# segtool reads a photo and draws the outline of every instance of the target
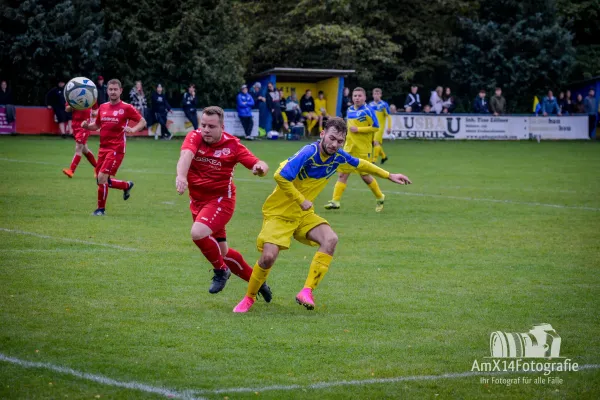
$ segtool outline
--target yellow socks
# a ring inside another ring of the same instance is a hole
[[[248,283],[247,296],[255,299],[259,289],[266,280],[269,274],[271,269],[264,269],[259,266],[258,262],[256,262],[253,268],[253,271],[251,275],[250,279]]]
[[[337,181],[334,188],[333,196],[332,200],[335,201],[340,201],[342,197],[343,193],[347,186],[347,184],[339,181]]]
[[[314,127],[318,122],[318,120],[314,119],[310,120],[309,120],[307,124],[308,134],[310,135]]]
[[[380,145],[379,148],[380,154],[382,158],[383,159],[387,158],[386,154],[385,153],[382,145]]]
[[[372,192],[376,198],[376,199],[380,199],[383,197],[383,193],[382,193],[376,180],[374,178],[373,181],[369,184],[368,185]]]
[[[375,146],[373,150],[373,157],[372,162],[376,162],[378,159],[382,149],[381,146],[377,145],[379,146]]]
[[[317,252],[314,257],[311,263],[308,276],[304,286],[306,288],[315,289],[323,278],[327,272],[333,257],[330,255],[321,252]]]

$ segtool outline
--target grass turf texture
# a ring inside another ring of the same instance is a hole
[[[282,253],[268,280],[275,294],[271,305],[259,300],[248,315],[233,315],[232,309],[245,293],[246,283],[233,275],[223,293],[209,295],[210,267],[189,238],[190,218],[187,197],[175,193],[175,168],[181,142],[130,141],[118,178],[136,181],[130,201],[123,202],[121,191],[110,190],[105,218],[89,216],[96,207],[96,187],[91,168],[84,157],[72,180],[60,173],[73,157],[73,141],[47,137],[1,137],[0,142],[0,228],[45,234],[51,239],[0,231],[0,353],[29,361],[46,362],[123,381],[134,381],[173,389],[205,391],[198,395],[212,399],[257,398],[255,391],[211,393],[224,388],[271,386],[469,372],[474,360],[489,356],[489,336],[492,331],[527,332],[534,323],[550,322],[562,338],[561,355],[581,364],[600,364],[600,262],[599,147],[597,143],[405,142],[386,143],[387,169],[407,174],[415,184],[407,188],[379,180],[387,199],[383,214],[374,213],[375,199],[357,176],[352,176],[339,211],[324,211],[322,205],[330,198],[335,178],[315,202],[318,213],[328,219],[341,239],[330,271],[315,293],[317,307],[312,313],[294,303],[294,296],[303,285],[314,250],[293,241],[291,250]],[[292,398],[600,398],[600,370],[551,374],[563,378],[561,385],[484,385],[477,377],[258,392],[258,397],[271,399]],[[274,186],[272,174],[280,161],[296,152],[304,142],[249,142],[248,147],[272,167],[268,178],[255,178],[241,166],[237,170],[237,211],[228,227],[228,240],[252,265],[258,256],[254,243],[261,226],[261,205]],[[28,369],[0,361],[0,398],[157,398],[162,396],[103,385],[43,369]],[[125,250],[64,241],[60,237],[134,248]],[[97,155],[97,138],[89,144]],[[502,377],[542,375],[514,373]]]

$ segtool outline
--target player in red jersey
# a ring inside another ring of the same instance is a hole
[[[109,188],[123,190],[123,199],[127,200],[130,196],[130,192],[134,185],[132,181],[122,181],[113,178],[116,174],[125,154],[126,138],[126,133],[136,133],[145,127],[146,121],[133,106],[120,100],[123,89],[120,80],[113,79],[108,82],[108,90],[109,102],[99,105],[98,114],[95,122],[91,124],[87,121],[82,122],[81,127],[90,130],[100,129],[100,145],[96,168],[98,189],[98,206],[92,215],[99,216],[105,215],[105,206]],[[138,123],[132,127],[128,126],[129,119]]]
[[[94,168],[96,168],[96,160],[93,154],[86,144],[90,133],[89,131],[81,127],[82,122],[91,119],[95,119],[97,113],[98,105],[96,102],[91,109],[83,110],[75,110],[66,103],[65,108],[67,112],[72,112],[72,126],[75,142],[76,140],[75,154],[72,160],[70,167],[62,170],[64,174],[70,178],[72,178],[83,154]]]
[[[220,107],[212,106],[203,110],[199,129],[189,132],[184,141],[177,167],[176,189],[181,196],[189,187],[190,208],[194,222],[191,229],[191,238],[214,268],[214,274],[209,293],[218,293],[223,289],[232,272],[247,282],[251,278],[252,269],[243,258],[241,254],[227,245],[225,227],[234,213],[236,188],[233,182],[233,174],[236,164],[240,163],[256,175],[263,176],[268,172],[268,165],[256,157],[235,137],[223,131],[224,127],[224,112]],[[268,303],[272,296],[269,286],[264,283],[259,291]]]

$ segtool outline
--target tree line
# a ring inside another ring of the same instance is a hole
[[[401,102],[413,82],[420,86],[424,97],[437,86],[449,86],[460,97],[471,100],[481,87],[492,91],[495,86],[503,87],[511,111],[529,111],[533,97],[549,89],[559,90],[570,82],[600,75],[600,2],[595,0],[451,0],[407,3],[394,0],[300,0],[295,2],[223,0],[140,0],[133,2],[110,0],[4,0],[0,12],[0,79],[7,79],[19,104],[43,104],[44,93],[59,80],[75,76],[120,78],[128,91],[135,80],[143,80],[146,90],[160,82],[174,98],[194,82],[200,105],[215,104],[231,108],[240,85],[250,76],[273,67],[355,69],[356,73],[348,78],[348,86],[383,87],[385,99]]]

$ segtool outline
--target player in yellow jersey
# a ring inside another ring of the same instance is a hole
[[[374,133],[379,130],[379,124],[374,112],[366,103],[366,92],[363,88],[357,87],[352,94],[352,98],[354,105],[348,108],[347,115],[348,133],[344,151],[355,157],[371,162],[372,156]],[[353,172],[358,172],[351,166],[345,165],[340,167],[339,172],[339,176],[334,188],[333,197],[325,206],[326,210],[339,209],[341,198],[346,187],[349,174]],[[385,196],[381,191],[377,182],[368,172],[359,172],[361,177],[371,190],[376,198],[376,212],[383,211]]]
[[[379,130],[374,134],[373,149],[373,156],[372,161],[376,163],[381,155],[381,164],[383,165],[388,159],[383,149],[383,135],[386,128],[386,122],[387,124],[387,133],[391,133],[391,113],[390,108],[387,102],[381,100],[382,94],[382,90],[379,88],[375,88],[372,93],[373,97],[373,101],[369,105],[375,112],[379,126]]]
[[[262,209],[264,218],[262,229],[257,240],[257,247],[262,253],[252,272],[246,295],[233,311],[243,313],[249,311],[255,301],[258,290],[266,280],[281,250],[290,248],[292,237],[304,244],[319,247],[311,263],[307,279],[302,290],[296,296],[296,302],[310,310],[315,308],[312,292],[327,273],[338,241],[338,237],[326,220],[315,214],[312,202],[323,189],[339,167],[348,165],[364,173],[371,173],[399,184],[411,184],[410,180],[402,174],[391,174],[366,160],[354,157],[341,149],[346,138],[347,128],[343,119],[334,117],[326,121],[325,130],[320,133],[321,140],[305,146],[293,156],[281,163],[274,177],[278,185],[265,202]]]

